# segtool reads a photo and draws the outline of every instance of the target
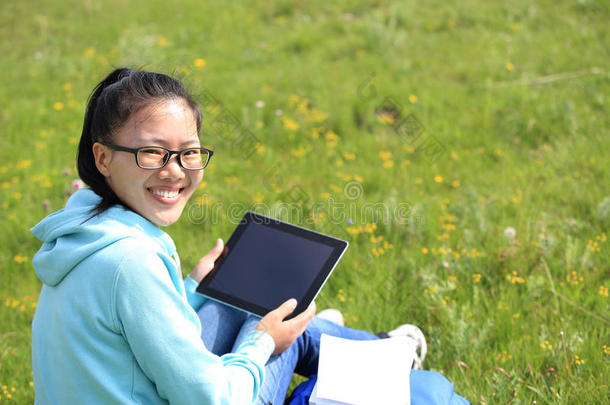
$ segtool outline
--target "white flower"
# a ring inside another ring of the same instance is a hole
[[[73,192],[83,188],[85,187],[85,183],[80,179],[76,179],[72,181],[71,185],[71,189]]]
[[[514,239],[516,236],[516,232],[515,228],[511,227],[507,227],[504,231],[504,235],[505,239],[510,240]]]
[[[258,108],[263,108],[265,106],[265,102],[261,100],[259,100],[255,102],[255,106]]]
[[[280,116],[284,113],[283,112],[281,109],[276,109],[275,111],[275,115]]]

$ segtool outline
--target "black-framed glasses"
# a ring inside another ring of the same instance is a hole
[[[115,150],[128,152],[134,154],[138,167],[151,170],[158,169],[165,167],[173,155],[178,155],[178,162],[182,168],[189,170],[202,170],[207,166],[214,152],[212,150],[202,147],[193,147],[175,151],[159,146],[146,146],[135,148],[130,148],[110,143],[103,142],[101,143]]]

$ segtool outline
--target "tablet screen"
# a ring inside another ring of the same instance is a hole
[[[315,297],[347,246],[346,242],[321,234],[252,213],[248,212],[227,243],[223,257],[217,261],[213,272],[203,280],[198,289],[200,293],[261,316],[274,309],[290,298],[296,298],[299,304],[294,314],[305,309]]]

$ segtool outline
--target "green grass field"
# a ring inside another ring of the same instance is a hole
[[[226,239],[245,210],[252,209],[350,240],[350,247],[317,300],[318,308],[339,307],[349,326],[375,331],[386,330],[405,322],[418,324],[430,341],[426,368],[443,372],[472,404],[607,404],[610,356],[610,234],[610,144],[609,3],[601,0],[488,2],[475,0],[454,5],[444,2],[319,1],[181,2],[180,7],[157,1],[4,1],[0,6],[0,229],[0,402],[31,403],[34,397],[30,359],[30,325],[41,285],[30,262],[40,244],[28,230],[44,216],[63,207],[76,173],[75,158],[88,93],[113,67],[126,66],[158,70],[180,76],[204,105],[205,121],[202,142],[216,151],[202,184],[179,222],[166,230],[176,241],[186,273],[220,236]]]

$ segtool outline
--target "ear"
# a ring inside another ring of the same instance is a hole
[[[96,141],[92,146],[95,163],[98,170],[104,177],[110,177],[109,165],[111,161],[112,154],[110,149],[106,146]]]

